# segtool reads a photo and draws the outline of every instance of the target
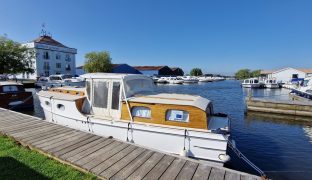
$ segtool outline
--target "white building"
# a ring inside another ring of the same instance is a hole
[[[311,76],[312,76],[312,69],[294,68],[289,67],[285,68],[276,70],[261,70],[261,77],[266,78],[275,79],[278,81],[276,82],[286,83],[291,81],[291,79],[301,78],[305,78]]]
[[[74,76],[76,71],[75,66],[75,56],[77,53],[77,49],[68,47],[55,40],[49,35],[44,34],[36,39],[28,43],[25,43],[24,45],[35,50],[36,55],[33,61],[34,73],[32,74],[21,74],[17,76],[17,78],[30,79],[35,79],[42,76],[48,76],[54,74],[69,74]]]

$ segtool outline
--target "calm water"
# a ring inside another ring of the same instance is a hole
[[[221,81],[223,82],[204,83],[185,85],[157,85],[158,92],[179,93],[184,93],[200,95],[209,99],[213,102],[215,112],[221,112],[229,114],[232,120],[232,138],[236,141],[236,145],[240,151],[265,172],[271,179],[311,179],[312,175],[312,123],[301,123],[290,120],[277,118],[270,115],[245,113],[245,104],[244,99],[247,94],[251,93],[256,97],[260,97],[280,99],[288,99],[289,90],[281,89],[272,90],[262,89],[251,90],[249,89],[241,89],[239,81]],[[256,174],[252,169],[248,167],[245,163],[235,156],[234,152],[228,151],[232,158],[231,162],[226,166],[235,169]],[[30,113],[39,117],[44,117],[39,103],[35,104],[35,112]],[[37,96],[34,102],[38,102]],[[33,88],[29,91],[35,91]]]

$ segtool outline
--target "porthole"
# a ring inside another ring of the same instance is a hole
[[[57,109],[64,111],[65,110],[65,106],[62,104],[57,104]]]
[[[45,105],[48,106],[50,106],[50,102],[49,101],[45,101]]]

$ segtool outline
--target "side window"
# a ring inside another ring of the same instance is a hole
[[[120,98],[119,100],[120,90],[120,83],[118,82],[113,82],[112,95],[112,100],[111,109],[113,109],[118,110],[119,108],[119,104]]]
[[[166,115],[166,120],[169,121],[185,122],[189,122],[189,113],[187,111],[181,110],[177,110],[169,109],[171,110],[167,110]]]
[[[136,106],[132,108],[131,113],[133,117],[138,117],[147,118],[151,118],[151,112],[150,108],[141,106]]]
[[[91,98],[90,94],[91,86],[91,82],[90,81],[86,81],[86,92],[89,99]]]
[[[93,102],[92,102],[94,107],[107,108],[108,94],[108,84],[107,82],[97,81],[98,82],[93,82]]]

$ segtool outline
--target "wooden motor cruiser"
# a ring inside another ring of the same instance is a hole
[[[32,93],[30,92],[25,92],[25,90],[23,84],[18,83],[9,81],[4,81],[0,82],[0,107],[3,108],[11,109],[18,110],[16,109],[23,110],[29,110],[33,109],[33,100]]]
[[[47,120],[56,123],[104,136],[111,136],[114,138],[170,153],[222,164],[230,159],[226,152],[230,129],[230,122],[226,115],[218,114],[213,114],[213,107],[211,101],[199,96],[183,94],[176,94],[158,93],[154,92],[154,83],[152,79],[146,76],[140,75],[117,74],[109,73],[93,73],[83,75],[86,80],[86,88],[62,87],[52,88],[48,91],[40,91],[38,95]]]

